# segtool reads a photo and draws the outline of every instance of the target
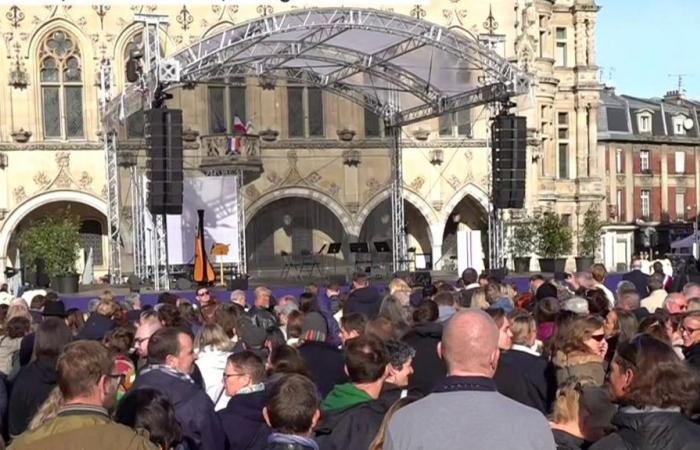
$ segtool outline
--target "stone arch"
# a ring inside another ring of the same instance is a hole
[[[54,18],[38,27],[29,39],[28,44],[25,50],[25,57],[29,59],[33,59],[38,56],[39,46],[42,39],[49,33],[58,29],[64,29],[74,36],[79,42],[80,49],[85,55],[84,60],[93,60],[95,56],[92,42],[85,34],[82,29],[70,21],[64,18]],[[89,81],[94,83],[94,79]]]
[[[40,207],[57,202],[68,202],[79,203],[90,207],[103,214],[105,218],[108,217],[108,208],[106,202],[102,199],[90,194],[78,191],[68,190],[55,190],[42,193],[26,200],[13,209],[0,228],[0,254],[6,256],[13,231],[28,214]],[[0,259],[0,268],[4,271],[7,261],[4,259]],[[4,277],[3,272],[0,272],[0,277]]]
[[[440,219],[431,206],[417,193],[405,187],[403,188],[403,198],[414,206],[423,215],[429,226],[432,226],[440,223]],[[373,197],[365,203],[355,217],[355,222],[357,227],[361,227],[363,223],[374,208],[375,208],[383,201],[390,197],[391,191],[389,190],[384,190]]]
[[[246,223],[247,227],[254,215],[267,205],[276,200],[285,198],[298,197],[310,199],[315,201],[327,207],[335,215],[342,225],[346,234],[350,235],[354,228],[354,223],[348,211],[333,198],[326,194],[318,190],[312,188],[299,186],[283,188],[267,192],[251,202],[245,207]]]
[[[449,216],[454,209],[465,197],[470,196],[482,207],[484,212],[488,214],[490,207],[490,201],[486,192],[476,185],[472,183],[469,183],[458,190],[457,190],[444,207],[443,210],[443,222],[449,219]]]

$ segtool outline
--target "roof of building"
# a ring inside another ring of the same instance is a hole
[[[670,91],[662,98],[639,98],[626,95],[617,95],[613,88],[605,88],[601,94],[601,104],[598,116],[598,141],[653,141],[696,144],[700,143],[699,123],[700,111],[700,102],[684,98],[678,91]],[[651,128],[648,132],[640,129],[642,123],[641,118],[645,114],[650,115],[651,119],[650,123]]]

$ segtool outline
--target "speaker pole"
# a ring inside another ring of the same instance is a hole
[[[167,225],[166,214],[154,214],[154,245],[157,250],[156,270],[154,273],[154,286],[156,291],[170,289],[170,282],[168,262],[167,235]]]

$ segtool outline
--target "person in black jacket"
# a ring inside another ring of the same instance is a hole
[[[255,289],[255,298],[254,305],[246,314],[254,325],[270,333],[278,326],[278,321],[274,314],[270,311],[272,294],[270,290],[261,286]]]
[[[642,298],[646,298],[649,294],[648,281],[649,283],[649,275],[641,271],[642,264],[640,259],[637,258],[632,260],[631,266],[632,270],[630,272],[623,274],[623,280],[633,283],[641,299]]]
[[[409,386],[418,390],[423,396],[431,393],[435,384],[443,378],[447,372],[444,360],[437,354],[437,344],[441,341],[443,328],[443,324],[438,322],[438,305],[431,300],[426,300],[413,312],[414,326],[403,336],[402,341],[414,348],[416,352],[413,362],[414,373],[409,377]]]
[[[358,312],[363,314],[370,320],[376,318],[379,313],[382,298],[379,292],[374,288],[369,285],[369,281],[366,274],[362,272],[357,272],[353,278],[353,288],[348,297],[343,307],[343,314],[348,314]]]
[[[683,320],[681,330],[685,348],[685,361],[692,366],[700,376],[700,311],[691,311]]]
[[[101,300],[98,304],[95,311],[90,316],[83,327],[76,336],[76,340],[89,340],[102,341],[105,335],[118,325],[111,319],[119,308],[118,304],[112,300]]]
[[[376,435],[386,412],[381,402],[377,401],[388,372],[387,366],[389,362],[388,353],[383,343],[372,334],[351,339],[345,343],[345,366],[351,383],[336,386],[321,403],[322,418],[316,429],[316,439],[321,450],[367,450],[371,442]]]
[[[226,394],[231,397],[226,408],[218,412],[228,440],[230,450],[243,450],[264,447],[267,436],[271,433],[263,418],[263,409],[267,401],[267,393],[265,383],[265,363],[253,352],[247,350],[229,356],[223,375]]]
[[[643,333],[630,341],[621,344],[618,348],[611,364],[610,381],[611,392],[621,408],[612,421],[618,430],[592,445],[591,450],[607,450],[627,448],[665,450],[686,450],[697,449],[700,441],[700,427],[689,420],[685,415],[690,413],[697,399],[697,377],[692,369],[683,363],[669,345]]]
[[[139,372],[132,389],[150,388],[158,391],[165,395],[174,407],[176,417],[187,440],[195,445],[197,450],[224,450],[226,446],[225,434],[220,421],[214,410],[214,404],[204,390],[194,382],[191,376],[196,358],[194,351],[193,340],[189,330],[175,327],[165,327],[155,332],[150,338],[148,344],[148,365]]]
[[[52,317],[42,321],[35,335],[34,360],[20,369],[10,388],[10,393],[8,407],[8,428],[10,436],[16,436],[24,432],[35,414],[56,385],[58,375],[56,369],[57,360],[64,347],[74,339],[71,332],[62,318]]]
[[[311,312],[304,316],[302,327],[301,345],[298,349],[301,356],[304,360],[313,380],[322,396],[326,395],[337,385],[347,382],[347,375],[344,370],[343,353],[336,347],[326,342],[327,325],[323,317],[319,313]]]

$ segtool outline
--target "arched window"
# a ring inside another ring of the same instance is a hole
[[[44,136],[48,138],[60,138],[67,139],[84,138],[83,99],[83,88],[81,55],[75,39],[69,34],[61,29],[47,35],[40,47],[40,75]]]
[[[144,114],[143,107],[129,116],[126,123],[127,135],[128,138],[144,138]],[[135,33],[125,47],[124,61],[126,61],[130,58],[132,51],[137,51],[144,52],[143,32],[141,31]]]

